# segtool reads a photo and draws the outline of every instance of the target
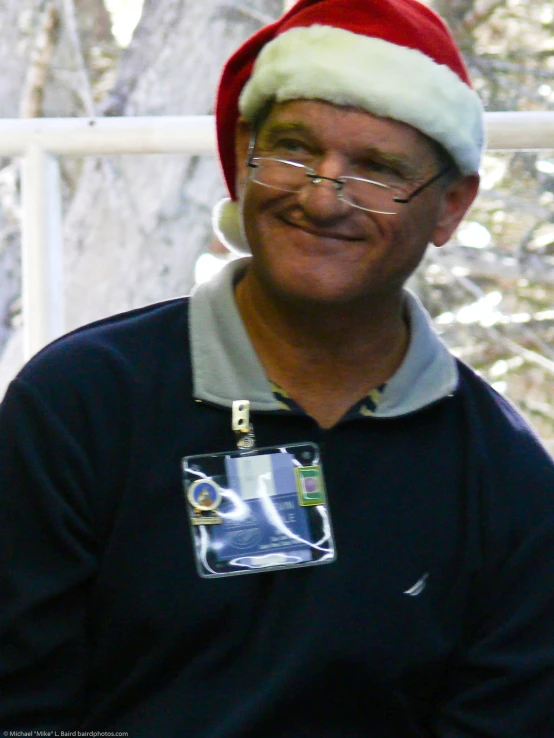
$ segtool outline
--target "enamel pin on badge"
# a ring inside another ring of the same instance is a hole
[[[302,507],[326,504],[326,497],[321,472],[319,466],[307,466],[303,467],[296,467],[294,471],[296,479],[299,503]]]
[[[188,489],[187,494],[188,500],[196,512],[191,519],[193,525],[207,525],[218,524],[222,522],[221,518],[215,511],[219,507],[222,498],[219,486],[212,479],[200,479],[192,483]]]

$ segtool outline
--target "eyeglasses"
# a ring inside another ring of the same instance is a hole
[[[344,176],[336,179],[318,175],[315,170],[301,163],[277,158],[252,156],[248,159],[248,165],[251,169],[250,181],[285,192],[299,192],[309,180],[314,186],[324,181],[331,182],[339,199],[353,207],[369,212],[387,215],[396,215],[400,209],[398,205],[408,203],[423,191],[438,180],[452,168],[446,166],[406,197],[403,188],[364,178],[353,176]]]

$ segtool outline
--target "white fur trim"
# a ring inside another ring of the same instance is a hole
[[[240,204],[228,198],[219,201],[214,207],[212,211],[212,224],[215,235],[230,251],[241,255],[250,254],[250,249],[243,234],[243,230],[241,226],[241,219]]]
[[[252,75],[243,89],[239,103],[241,114],[250,121],[268,100],[274,99],[280,102],[300,98],[321,99],[340,105],[354,105],[382,117],[387,117],[407,123],[443,145],[452,156],[464,174],[478,172],[485,137],[483,109],[478,95],[447,66],[438,64],[420,51],[330,26],[316,25],[290,29],[277,37],[263,48],[256,61]]]

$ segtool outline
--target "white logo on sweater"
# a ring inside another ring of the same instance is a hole
[[[427,572],[410,588],[403,593],[409,596],[415,597],[421,594],[424,589],[425,589],[429,575],[429,573]]]

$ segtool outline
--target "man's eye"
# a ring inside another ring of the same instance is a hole
[[[285,139],[280,139],[274,143],[272,147],[276,152],[292,154],[308,155],[310,153],[307,144],[299,140],[287,138]]]
[[[380,162],[365,162],[357,168],[357,176],[369,179],[373,179],[387,183],[396,184],[403,181],[403,176],[389,164],[387,164]]]
[[[360,167],[360,171],[370,174],[380,173],[384,173],[392,175],[394,173],[390,166],[384,164],[379,162],[364,162]]]

